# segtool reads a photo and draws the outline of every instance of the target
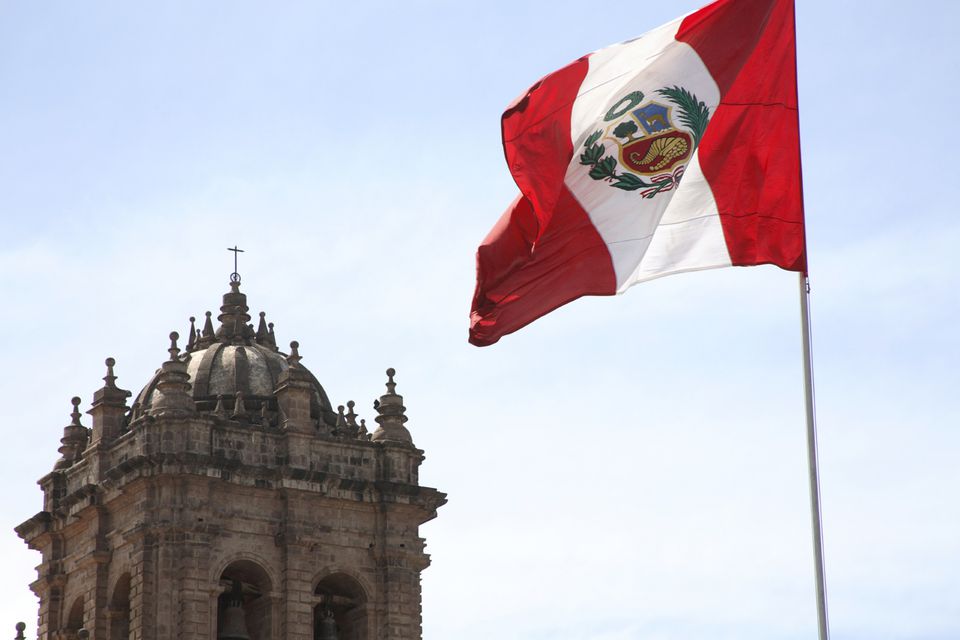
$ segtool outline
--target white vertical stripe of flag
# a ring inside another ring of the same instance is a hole
[[[617,292],[621,293],[634,284],[669,274],[731,265],[716,204],[709,186],[701,171],[697,152],[689,161],[679,187],[650,199],[642,198],[639,191],[625,191],[589,177],[589,169],[578,161],[585,139],[597,130],[605,129],[604,115],[626,94],[639,90],[645,94],[644,102],[652,100],[668,104],[656,91],[665,87],[682,86],[693,93],[710,108],[711,115],[720,101],[719,89],[700,58],[690,46],[674,39],[682,18],[651,31],[639,38],[595,52],[588,59],[589,68],[572,110],[570,130],[574,153],[564,180],[587,213],[608,248],[616,275]],[[607,140],[606,155],[617,153],[616,145]]]

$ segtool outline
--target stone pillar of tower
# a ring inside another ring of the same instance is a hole
[[[162,366],[127,408],[128,393],[115,386],[114,359],[108,359],[105,386],[94,395],[91,430],[83,424],[76,398],[53,471],[39,481],[44,494],[43,510],[17,527],[17,533],[43,556],[32,588],[40,599],[39,640],[73,640],[83,629],[94,640],[215,640],[224,634],[225,617],[252,640],[310,640],[335,628],[339,640],[416,640],[421,638],[420,574],[430,563],[417,529],[446,502],[444,493],[419,485],[418,472],[424,453],[414,446],[392,368],[387,374],[387,391],[375,404],[376,432],[369,434],[352,401],[335,411],[322,386],[303,364],[295,341],[289,355],[279,351],[273,327],[261,312],[259,329],[247,324],[251,316],[237,276],[224,296],[216,330],[209,311],[201,331],[191,323],[181,352],[175,332]]]

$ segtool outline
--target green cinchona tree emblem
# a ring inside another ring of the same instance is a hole
[[[626,120],[613,129],[613,134],[618,137],[627,139],[628,142],[633,140],[633,136],[638,130],[637,124],[630,120]]]

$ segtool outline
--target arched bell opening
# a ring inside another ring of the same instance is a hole
[[[220,585],[224,592],[218,597],[218,615],[217,640],[269,640],[271,636],[272,614],[271,600],[269,596],[272,589],[272,584],[265,570],[257,564],[248,560],[239,560],[229,565],[220,576]]]
[[[365,591],[357,580],[345,574],[335,573],[321,579],[314,590],[318,602],[314,607],[314,640],[368,640],[367,617],[367,597]]]
[[[131,578],[129,573],[124,573],[118,579],[113,589],[107,613],[108,623],[108,640],[128,640],[130,633],[130,590]]]
[[[79,631],[83,628],[84,606],[83,596],[74,600],[67,616],[63,637],[69,639],[74,639],[78,637]]]

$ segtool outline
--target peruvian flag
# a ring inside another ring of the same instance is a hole
[[[794,11],[793,0],[721,0],[632,40],[589,54],[540,80],[508,108],[501,119],[505,158],[521,193],[479,247],[477,285],[471,314],[470,343],[484,347],[579,296],[620,294],[636,283],[674,273],[728,266],[773,264],[787,270],[806,272],[797,101]]]

